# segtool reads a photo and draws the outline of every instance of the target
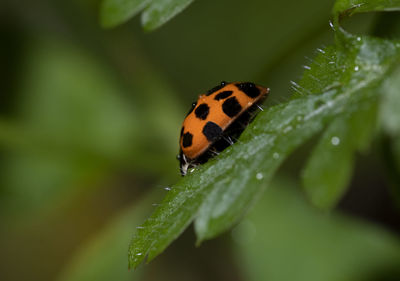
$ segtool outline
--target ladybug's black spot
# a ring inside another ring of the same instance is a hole
[[[251,98],[255,98],[259,96],[260,95],[260,91],[256,86],[254,83],[248,82],[244,82],[246,83],[240,83],[236,84],[237,87],[248,96]]]
[[[221,85],[216,86],[208,91],[207,90],[206,96],[208,96],[221,89],[226,86],[227,82],[223,81],[219,84]]]
[[[231,97],[224,101],[224,102],[222,105],[223,112],[228,116],[232,118],[236,116],[242,109],[242,108],[236,97]]]
[[[196,108],[195,113],[196,117],[202,120],[205,120],[207,117],[209,113],[209,109],[210,109],[208,105],[204,103],[202,104],[201,104]]]
[[[207,122],[202,131],[205,136],[209,142],[213,142],[214,141],[220,137],[222,133],[222,128],[215,123],[210,121],[208,122]]]
[[[193,102],[192,105],[191,109],[189,111],[186,116],[187,116],[191,113],[192,113],[197,104],[197,102]]]
[[[183,133],[182,146],[185,148],[190,147],[192,144],[193,135],[191,133],[187,132],[184,135]]]
[[[180,137],[182,137],[184,131],[184,127],[182,126],[180,133]]]
[[[218,101],[222,99],[224,99],[232,95],[233,91],[224,91],[219,93],[213,98]]]

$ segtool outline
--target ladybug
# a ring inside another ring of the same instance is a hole
[[[245,128],[254,117],[260,103],[266,98],[269,93],[269,89],[250,82],[242,82],[228,83],[223,81],[217,86],[213,88],[206,93],[199,96],[197,102],[194,102],[183,123],[180,134],[180,150],[177,157],[180,162],[180,171],[182,176],[186,175],[188,169],[204,163],[235,142]]]

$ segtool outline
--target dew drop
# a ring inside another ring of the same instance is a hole
[[[357,37],[356,41],[357,39],[357,41],[361,41],[361,37]]]
[[[170,187],[166,187],[164,188],[166,191],[170,191],[172,189]]]
[[[279,153],[275,152],[273,154],[273,158],[275,159],[279,159],[280,156]]]
[[[256,174],[256,179],[259,180],[263,179],[263,174],[259,172],[259,173]]]
[[[142,226],[137,226],[136,229],[144,229],[144,227]]]
[[[331,138],[331,144],[335,146],[339,145],[340,143],[340,138],[339,138],[336,136],[335,136]]]
[[[193,171],[196,169],[192,168],[189,170],[189,173],[195,172]]]
[[[137,253],[136,256],[141,256],[143,254],[141,253]]]
[[[359,69],[359,66],[355,66],[354,69],[356,71],[360,70]]]

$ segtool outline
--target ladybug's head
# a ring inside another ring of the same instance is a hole
[[[179,154],[177,156],[178,161],[179,159],[180,165],[180,171],[182,176],[184,176],[186,175],[188,170],[195,167],[196,165],[188,158],[186,156],[181,150]]]

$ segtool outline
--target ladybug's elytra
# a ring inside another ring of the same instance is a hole
[[[219,86],[214,87],[205,94],[200,95],[197,101],[193,104],[182,125],[180,136],[180,151],[178,157],[180,164],[180,170],[183,177],[188,171],[187,170],[199,164],[205,163],[209,159],[236,141],[236,139],[243,131],[254,116],[259,105],[268,95],[269,89],[250,82],[237,82],[233,83],[221,82]]]

